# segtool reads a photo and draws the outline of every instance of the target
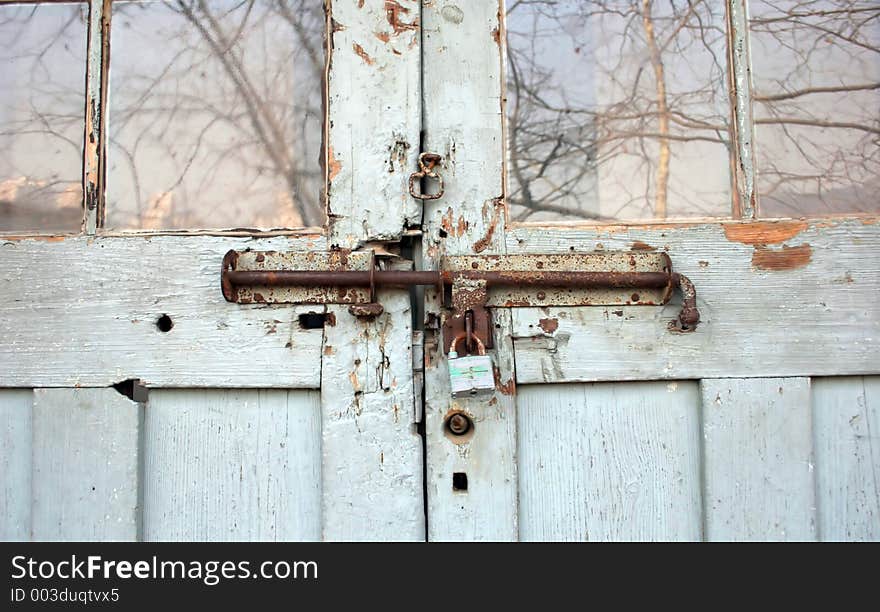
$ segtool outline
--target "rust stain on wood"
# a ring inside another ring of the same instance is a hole
[[[385,5],[386,19],[391,26],[396,36],[405,31],[418,31],[420,27],[418,17],[411,23],[406,23],[401,20],[401,16],[409,13],[410,9],[403,7],[400,3],[395,0],[385,0]]]
[[[491,243],[498,223],[501,216],[501,212],[504,207],[504,203],[502,198],[497,198],[492,201],[493,205],[492,216],[488,223],[487,229],[484,237],[476,241],[473,247],[475,252],[479,253],[487,249]],[[484,203],[483,212],[483,217],[486,218],[487,214],[487,207]]]
[[[757,245],[752,257],[752,266],[757,269],[773,271],[790,270],[800,268],[805,266],[811,261],[812,249],[808,243],[803,244],[791,247],[783,245],[781,249],[772,249],[762,245]]]
[[[494,374],[496,382],[496,389],[504,395],[510,396],[515,394],[516,385],[515,380],[512,376],[505,384],[501,382],[500,370],[497,366],[493,366]]]
[[[353,43],[353,49],[356,54],[368,65],[374,65],[375,61],[363,48],[362,46],[357,43]]]
[[[375,32],[374,34],[376,38],[385,43],[388,43],[390,40],[390,35],[386,32]]]
[[[631,247],[631,250],[638,251],[655,251],[657,248],[640,241],[634,241]]]
[[[335,326],[337,322],[335,313],[333,312],[327,312],[326,315],[325,321],[326,325],[328,325],[332,327]]]
[[[558,320],[554,318],[544,318],[539,320],[539,325],[544,332],[548,334],[552,334],[558,329],[559,325]]]
[[[780,221],[776,222],[759,222],[723,225],[727,240],[745,244],[756,245],[778,244],[795,237],[806,229],[808,225],[806,221]]]

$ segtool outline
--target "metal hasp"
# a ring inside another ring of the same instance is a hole
[[[452,339],[464,334],[469,348],[472,334],[488,348],[492,347],[490,307],[662,305],[669,301],[676,287],[682,292],[682,308],[676,321],[671,324],[677,331],[693,331],[699,322],[694,285],[686,277],[672,271],[672,263],[667,253],[640,251],[526,255],[456,256],[443,258],[441,269],[433,271],[383,270],[377,268],[372,252],[284,253],[279,252],[229,251],[223,259],[221,282],[224,297],[231,302],[281,304],[350,304],[354,315],[375,316],[383,312],[375,297],[377,287],[406,287],[416,285],[431,285],[440,288],[450,311],[444,322],[444,348],[447,353]]]

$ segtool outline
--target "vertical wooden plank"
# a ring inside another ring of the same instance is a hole
[[[34,540],[132,541],[137,539],[139,523],[139,440],[142,417],[142,405],[131,400],[111,388],[57,389],[34,389],[33,420],[32,535]]]
[[[503,141],[502,44],[504,37],[500,3],[491,1],[477,2],[431,2],[423,5],[424,149],[444,156],[440,171],[445,178],[445,193],[441,199],[425,204],[423,250],[423,269],[439,269],[443,255],[504,254],[505,206],[503,199]],[[496,349],[491,351],[496,367],[496,394],[484,398],[453,401],[450,396],[447,363],[440,346],[439,324],[446,314],[441,307],[442,296],[430,288],[425,291],[426,333],[426,433],[429,522],[429,540],[517,540],[516,404],[510,310],[494,311]],[[474,434],[463,442],[447,435],[444,422],[453,411],[467,412],[475,423]],[[468,491],[453,489],[454,473],[467,474]]]
[[[425,540],[421,441],[416,430],[413,406],[412,332],[409,294],[400,290],[378,291],[378,300],[384,307],[384,313],[372,320],[357,319],[343,306],[328,306],[321,374],[322,378],[323,538],[327,540]]]
[[[728,48],[729,78],[733,105],[732,110],[732,134],[735,145],[731,153],[734,205],[733,218],[751,219],[757,217],[757,200],[755,184],[754,132],[751,95],[752,89],[750,50],[748,31],[748,8],[746,0],[728,0],[727,12],[730,41]]]
[[[524,540],[600,541],[639,540],[701,540],[702,524],[698,386],[694,381],[662,382],[531,385],[520,387],[518,398],[519,506],[520,537]]]
[[[406,226],[419,224],[421,216],[421,204],[408,195],[408,175],[416,169],[421,127],[420,50],[419,0],[396,0],[392,2],[345,0],[326,0],[329,8],[327,97],[328,111],[326,165],[328,186],[330,243],[341,248],[355,248],[364,241],[398,239]]]
[[[31,526],[32,424],[32,414],[33,392],[29,389],[0,389],[0,475],[0,541],[25,541],[30,539]]]
[[[705,514],[706,536],[708,540],[814,540],[816,536],[816,508],[809,378],[750,378],[746,379],[704,379],[701,383],[704,447]]]
[[[421,445],[413,420],[414,411],[411,306],[406,291],[379,291],[384,313],[372,320],[357,319],[343,306],[328,308],[321,369],[323,517],[322,536],[328,540],[424,540],[423,474]],[[330,0],[328,6],[329,57],[327,87],[328,112],[326,160],[330,247],[358,248],[368,241],[398,240],[408,226],[420,224],[422,204],[408,195],[409,175],[417,169],[421,127],[421,1],[415,0],[376,1]]]
[[[819,516],[819,533],[822,540],[843,541],[880,541],[880,442],[880,376],[865,377],[818,378],[812,380],[817,489]]]
[[[155,390],[150,392],[145,421],[144,504],[144,540],[220,541],[239,540],[315,540],[320,538],[320,437],[319,394],[314,390]]]
[[[93,235],[103,224],[104,189],[106,146],[106,125],[107,79],[109,59],[109,38],[111,7],[111,0],[92,0],[89,4],[89,18],[87,46],[85,141],[83,165],[84,195],[84,229],[86,234]]]

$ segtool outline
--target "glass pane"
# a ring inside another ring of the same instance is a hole
[[[108,129],[107,227],[117,228],[271,228],[321,225],[325,220],[321,200],[322,175],[320,171],[324,16],[320,0],[184,0],[176,2],[117,2],[113,3]]]
[[[630,0],[509,2],[507,87],[509,200],[513,220],[594,219],[604,220],[707,216],[730,217],[729,103],[726,92],[726,21],[723,2]]]
[[[848,212],[875,212],[880,210],[880,146],[880,4],[875,0],[752,0],[750,21],[754,87],[759,206],[762,217],[799,216]]]
[[[87,10],[86,5],[0,5],[0,152],[0,231],[43,231],[78,232],[82,223],[82,152],[84,140]]]

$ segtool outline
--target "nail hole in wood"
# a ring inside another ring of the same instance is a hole
[[[163,314],[157,319],[156,324],[157,327],[161,332],[165,333],[169,332],[173,328],[174,324],[170,316]]]

